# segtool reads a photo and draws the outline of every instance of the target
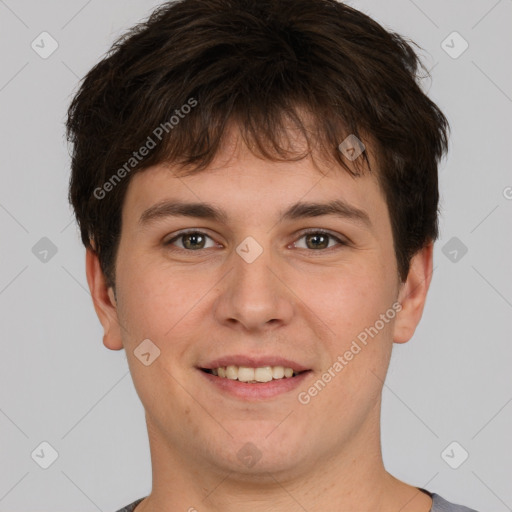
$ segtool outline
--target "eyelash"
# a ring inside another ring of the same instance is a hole
[[[314,234],[326,236],[335,241],[338,242],[338,246],[348,246],[349,242],[343,240],[327,231],[319,229],[312,229],[302,233],[298,240],[304,238],[305,236]],[[198,230],[188,230],[179,233],[171,239],[163,243],[166,247],[170,246],[176,241],[187,235],[195,234],[204,236],[213,240],[210,236],[203,232]],[[312,249],[302,249],[311,252],[330,252],[331,250],[335,250],[340,247],[335,246],[316,250]],[[184,249],[177,247],[170,250],[175,250],[190,253],[200,252],[211,248],[192,250]]]

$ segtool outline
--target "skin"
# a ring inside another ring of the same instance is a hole
[[[122,210],[122,231],[116,262],[116,296],[107,286],[94,251],[86,251],[86,273],[95,308],[104,329],[104,345],[111,350],[125,349],[134,385],[145,409],[152,461],[153,487],[150,496],[137,506],[136,512],[172,510],[240,512],[326,510],[399,512],[429,512],[432,498],[389,474],[383,466],[380,442],[381,395],[393,344],[408,342],[421,318],[432,274],[432,243],[414,256],[406,283],[399,282],[387,204],[374,175],[366,173],[356,178],[334,165],[316,166],[309,157],[298,162],[269,162],[252,154],[233,131],[209,168],[195,176],[179,177],[172,166],[156,165],[132,177]],[[270,399],[250,401],[228,396],[206,381],[196,366],[228,354],[267,354],[272,353],[303,363],[313,370],[299,388]],[[306,406],[297,401],[297,392],[307,390],[351,345],[359,333],[373,324],[398,300],[403,308]],[[373,228],[330,215],[278,223],[278,213],[297,201],[326,202],[340,197],[368,213]],[[212,203],[226,211],[228,223],[184,217],[167,217],[143,229],[137,224],[143,211],[164,199]],[[250,235],[264,250],[250,265],[236,253],[235,248]],[[144,366],[133,352],[148,337],[162,351],[150,366]],[[309,227],[328,231],[349,244],[341,245],[331,237],[319,248],[302,232]],[[242,464],[236,454],[248,442],[262,455],[252,467]],[[184,237],[167,246],[163,245],[181,230],[194,228],[211,237],[199,241]]]

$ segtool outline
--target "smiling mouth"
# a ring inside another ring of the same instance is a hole
[[[246,383],[256,384],[269,382],[275,380],[289,379],[311,370],[295,371],[292,368],[280,366],[269,366],[253,368],[253,367],[229,365],[229,366],[220,367],[211,369],[201,368],[203,372],[210,374],[223,379],[235,380]]]

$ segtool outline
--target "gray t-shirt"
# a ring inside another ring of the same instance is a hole
[[[477,512],[476,510],[460,505],[455,504],[447,501],[439,495],[435,493],[431,493],[423,489],[419,489],[428,494],[432,497],[433,503],[430,512]],[[135,508],[144,498],[141,498],[117,511],[118,512],[133,512]]]

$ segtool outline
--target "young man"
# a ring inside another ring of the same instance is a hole
[[[134,384],[145,409],[152,461],[153,492],[121,510],[130,512],[195,511],[302,511],[413,512],[470,511],[395,478],[384,469],[380,444],[381,395],[393,344],[408,342],[420,320],[432,275],[433,242],[438,238],[438,163],[447,149],[448,122],[438,108],[423,94],[415,79],[420,64],[410,45],[363,14],[334,0],[184,0],[161,5],[150,18],[117,41],[107,56],[89,72],[70,106],[67,128],[73,151],[70,195],[86,249],[86,276],[109,350],[125,349]]]

